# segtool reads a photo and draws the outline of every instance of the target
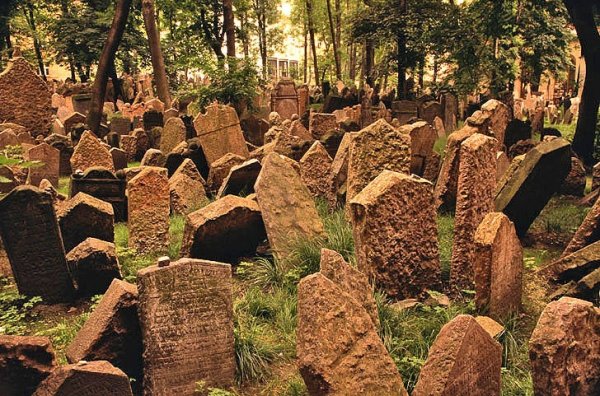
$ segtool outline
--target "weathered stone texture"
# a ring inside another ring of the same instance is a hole
[[[316,198],[321,198],[329,202],[333,201],[332,194],[332,187],[331,166],[333,161],[323,146],[319,141],[315,141],[311,148],[307,151],[299,162],[301,178],[311,193]]]
[[[600,310],[589,302],[563,296],[559,301],[554,301],[547,305],[540,317],[529,342],[529,351],[534,389],[535,395],[546,396],[561,396],[565,395],[580,396],[600,395]]]
[[[410,136],[411,146],[411,162],[410,171],[411,173],[419,176],[423,176],[428,160],[431,156],[433,151],[433,147],[437,138],[437,134],[431,125],[424,121],[420,121],[412,124],[405,125],[400,127],[400,131]]]
[[[408,396],[394,362],[388,354],[367,311],[351,294],[323,275],[319,273],[304,278],[298,285],[298,310],[297,351],[299,368],[310,395],[337,395],[354,394],[377,395],[403,395]]]
[[[36,74],[31,66],[24,58],[18,57],[9,61],[8,67],[0,75],[0,111],[0,120],[21,125],[33,136],[41,135],[45,136],[49,133],[52,121],[52,95],[46,83]]]
[[[161,138],[160,149],[165,155],[169,153],[181,142],[186,140],[186,127],[183,121],[178,117],[173,117],[166,121]]]
[[[481,110],[483,113],[489,115],[490,121],[489,128],[493,137],[497,139],[497,144],[496,151],[503,151],[504,140],[506,129],[510,120],[510,112],[508,107],[503,103],[495,99],[491,99],[482,105]]]
[[[582,197],[584,195],[586,184],[586,171],[583,162],[576,157],[571,157],[571,169],[561,185],[559,192],[564,195],[569,195],[578,197]]]
[[[157,396],[177,395],[193,396],[197,381],[205,381],[207,387],[227,388],[233,384],[235,375],[233,306],[231,276],[231,267],[225,264],[202,260],[182,259],[165,267],[151,266],[138,272],[139,312],[144,348],[144,386],[145,394]]]
[[[593,206],[586,216],[584,220],[577,230],[566,248],[560,257],[565,257],[587,246],[600,240],[600,199],[597,199]]]
[[[234,166],[230,169],[229,173],[222,183],[217,195],[217,199],[224,197],[226,195],[248,195],[254,193],[254,185],[262,168],[262,167],[259,161],[255,159],[251,159],[239,165]]]
[[[91,296],[105,293],[113,279],[121,279],[120,268],[114,244],[94,238],[88,238],[78,245],[69,252],[66,257],[69,268],[73,277],[76,281],[79,293],[87,296]]]
[[[331,114],[311,112],[309,120],[309,131],[312,137],[316,139],[320,139],[332,130],[335,130],[337,127],[337,120],[335,115]]]
[[[291,119],[292,115],[296,114],[300,115],[298,92],[297,92],[294,81],[291,79],[282,79],[277,84],[271,96],[271,108],[272,112],[276,112],[284,119]]]
[[[204,181],[191,159],[186,159],[169,179],[170,204],[172,213],[182,214],[185,215],[199,209],[209,202],[204,185]]]
[[[477,133],[467,139],[461,144],[454,233],[454,239],[451,263],[451,284],[455,292],[464,289],[472,289],[474,275],[473,271],[474,235],[477,228],[486,215],[494,210],[494,191],[496,183],[496,139]]]
[[[60,152],[56,149],[46,143],[42,143],[29,149],[24,157],[30,161],[39,161],[41,166],[30,167],[28,175],[27,183],[38,187],[40,183],[44,178],[51,182],[53,186],[58,187],[60,158]]]
[[[427,360],[421,370],[417,384],[412,394],[414,396],[468,396],[473,395],[500,396],[501,381],[502,346],[490,336],[471,315],[459,315],[443,327],[430,348]]]
[[[358,268],[394,299],[400,299],[424,296],[427,289],[437,289],[440,285],[440,267],[437,234],[436,215],[432,193],[433,187],[430,182],[417,176],[388,171],[384,171],[351,201],[352,222]]]
[[[210,168],[209,173],[207,180],[207,186],[210,192],[214,195],[219,190],[224,180],[227,176],[232,167],[241,164],[245,161],[244,157],[231,153],[227,153],[216,161],[210,164]]]
[[[79,170],[85,172],[88,168],[101,166],[108,169],[113,172],[115,171],[113,161],[109,151],[102,143],[102,142],[89,131],[85,131],[81,137],[71,157],[70,161],[73,172]]]

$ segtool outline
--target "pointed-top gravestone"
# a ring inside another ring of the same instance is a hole
[[[29,296],[41,296],[45,302],[66,302],[74,300],[75,288],[68,269],[62,239],[54,209],[52,196],[32,186],[18,186],[0,201],[0,231],[4,247],[7,252],[19,293]]]
[[[70,161],[73,172],[79,170],[83,172],[92,167],[103,167],[113,172],[115,171],[113,160],[108,148],[90,131],[85,131],[81,137],[71,157]]]
[[[333,192],[331,172],[332,159],[323,145],[319,141],[315,141],[309,150],[307,151],[299,162],[300,166],[300,172],[302,180],[306,185],[311,193],[316,198],[321,198],[330,203],[334,202],[332,195]]]
[[[172,151],[175,147],[186,139],[186,127],[183,121],[178,117],[172,117],[165,123],[161,137],[160,150],[166,155]]]

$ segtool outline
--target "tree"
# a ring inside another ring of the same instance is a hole
[[[342,80],[341,64],[339,50],[339,38],[336,32],[336,27],[334,24],[334,18],[331,5],[331,0],[326,0],[327,6],[327,11],[329,23],[330,32],[333,46],[333,51],[335,64],[336,76],[337,80]]]
[[[39,43],[38,32],[36,26],[36,22],[34,12],[34,5],[32,0],[27,0],[24,5],[23,11],[26,20],[30,28],[35,52],[39,70],[41,77],[46,80],[45,68],[42,55],[40,41]]]
[[[92,95],[89,112],[86,119],[86,122],[91,131],[97,134],[99,129],[102,115],[107,83],[111,66],[114,62],[116,53],[124,33],[131,6],[132,0],[118,0],[115,8],[115,12],[107,38],[102,49],[95,79],[92,90]]]
[[[306,7],[306,11],[307,25],[310,41],[311,50],[313,59],[313,64],[315,80],[315,85],[320,85],[320,80],[318,66],[318,57],[316,49],[315,32],[314,24],[314,20],[312,0],[305,0]]]
[[[232,0],[223,0],[223,27],[226,34],[226,40],[227,56],[230,58],[235,58],[236,54],[235,43],[235,24],[234,19],[233,4]],[[229,65],[232,66],[232,63]]]
[[[163,55],[160,44],[160,38],[158,30],[156,26],[154,5],[153,0],[142,0],[142,10],[146,32],[150,49],[154,78],[156,83],[159,99],[168,107],[170,106],[171,102]]]
[[[586,73],[579,111],[579,116],[572,145],[573,150],[588,166],[593,164],[594,139],[599,105],[600,105],[600,37],[594,16],[598,14],[598,4],[587,0],[563,0],[577,33],[586,65]]]

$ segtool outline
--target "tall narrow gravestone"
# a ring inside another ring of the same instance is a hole
[[[193,396],[197,381],[205,381],[207,387],[227,388],[233,384],[235,373],[231,265],[209,261],[190,259],[182,259],[166,266],[151,266],[138,272],[139,313],[144,349],[144,386],[145,394],[155,396],[170,395]]]
[[[51,195],[31,186],[19,186],[0,201],[0,228],[3,244],[7,252],[19,293],[30,296],[41,296],[45,302],[64,302],[73,300],[75,289],[67,267],[64,248],[55,213]]]
[[[29,149],[26,156],[29,161],[39,161],[38,166],[30,167],[27,182],[37,187],[44,178],[50,181],[54,187],[58,187],[60,160],[60,151],[46,143],[42,143]]]
[[[283,119],[291,119],[292,115],[297,114],[301,116],[299,102],[299,95],[297,91],[293,79],[283,79],[278,82],[276,87],[271,97],[271,110],[278,113]]]

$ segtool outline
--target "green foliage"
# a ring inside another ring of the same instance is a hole
[[[577,229],[583,221],[589,210],[588,208],[583,208],[575,203],[567,197],[556,196],[552,198],[532,225],[531,229],[538,232],[555,233],[572,235]]]
[[[441,214],[437,216],[438,236],[441,268],[442,279],[448,282],[450,275],[450,267],[453,243],[454,225],[454,219],[453,215],[447,214]]]
[[[14,286],[8,286],[6,280],[0,279],[0,334],[13,335],[20,335],[24,334],[28,327],[28,322],[35,319],[35,315],[31,310],[43,300],[39,297],[28,298],[19,294]]]

